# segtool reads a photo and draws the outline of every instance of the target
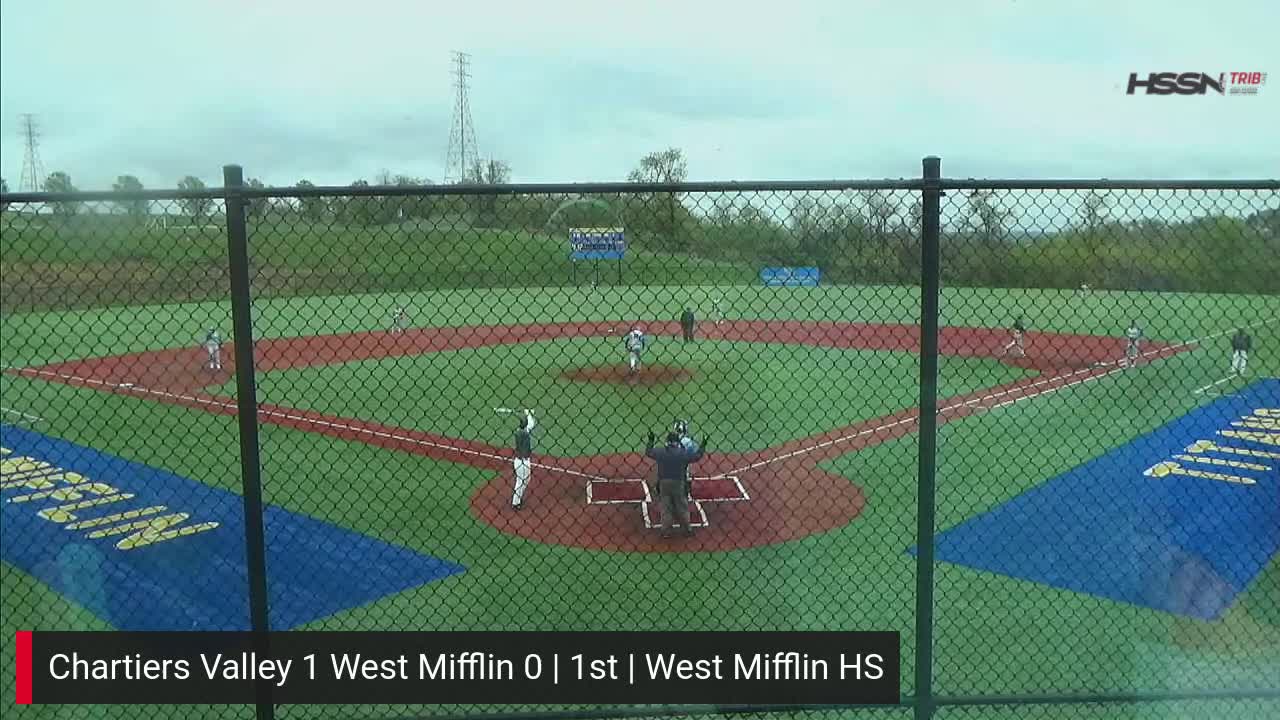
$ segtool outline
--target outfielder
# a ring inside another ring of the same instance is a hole
[[[1012,339],[1001,351],[1000,356],[1004,356],[1012,350],[1015,357],[1025,357],[1025,334],[1026,330],[1022,319],[1020,316],[1014,324],[1012,330]]]
[[[532,411],[527,409],[522,411],[515,435],[515,449],[513,461],[513,466],[515,479],[512,506],[517,511],[521,509],[531,474],[532,442],[531,432],[537,424]]]
[[[205,366],[207,370],[217,371],[222,369],[221,356],[222,340],[218,332],[214,329],[210,328],[203,343],[204,348],[207,354],[207,361]]]
[[[1252,343],[1251,338],[1242,328],[1238,328],[1236,334],[1231,338],[1232,358],[1231,368],[1233,373],[1239,376],[1244,376],[1247,367],[1248,355]]]
[[[397,307],[392,318],[392,334],[400,334],[406,331],[409,323],[407,310],[403,307]]]
[[[641,356],[647,344],[647,339],[639,326],[635,326],[624,338],[624,344],[628,354],[628,360],[629,374],[635,374],[639,369],[641,362]]]
[[[724,298],[722,294],[718,294],[714,296],[712,304],[716,325],[720,325],[724,322],[723,301]]]
[[[1124,363],[1124,367],[1131,368],[1135,366],[1140,353],[1140,341],[1143,336],[1143,333],[1135,319],[1131,324],[1126,331],[1125,335],[1127,342]]]

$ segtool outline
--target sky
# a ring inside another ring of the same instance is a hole
[[[43,169],[67,171],[80,189],[108,189],[118,174],[135,174],[148,187],[171,187],[188,173],[220,186],[222,165],[233,163],[270,185],[291,185],[304,178],[318,185],[342,185],[386,171],[443,180],[454,100],[451,50],[471,53],[471,112],[480,153],[510,164],[513,182],[622,181],[645,153],[674,146],[685,152],[690,180],[785,180],[915,177],[926,154],[942,157],[944,176],[967,178],[1276,178],[1280,170],[1280,46],[1274,42],[1280,7],[1274,0],[1196,2],[978,0],[905,2],[718,0],[471,2],[373,0],[325,3],[284,0],[166,1],[0,0],[0,175],[17,191],[24,158],[20,113],[38,117]],[[1128,73],[1234,71],[1268,71],[1271,81],[1256,96],[1126,96]]]

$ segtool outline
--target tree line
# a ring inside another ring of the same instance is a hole
[[[817,266],[828,281],[839,283],[916,283],[920,276],[920,201],[917,193],[872,190],[836,193],[661,193],[381,196],[332,195],[250,200],[249,215],[285,214],[316,225],[330,224],[370,228],[415,221],[441,233],[479,227],[565,238],[570,227],[623,226],[631,246],[650,251],[752,265]],[[1076,287],[1275,292],[1273,277],[1280,277],[1280,209],[1260,207],[1242,217],[1220,214],[1190,218],[1187,210],[1204,210],[1180,195],[1138,198],[1104,192],[1003,194],[977,190],[945,197],[942,235],[943,283],[1009,287]],[[645,155],[626,178],[635,183],[679,183],[687,180],[687,163],[680,149],[670,148]],[[509,182],[511,170],[507,164],[492,160],[475,163],[462,183],[492,185]],[[375,178],[378,186],[432,186],[432,180],[384,171]],[[184,214],[200,219],[212,211],[212,200],[195,198],[177,201]],[[43,185],[47,192],[75,191],[67,173],[54,172]],[[125,216],[147,215],[147,202],[122,200],[114,204]],[[122,175],[112,189],[132,192],[143,188],[136,176]],[[203,190],[204,183],[190,175],[177,184],[180,190]],[[349,187],[367,187],[371,183],[359,178]],[[260,179],[249,179],[247,185],[264,188]],[[295,187],[314,188],[305,178]],[[75,212],[75,208],[55,207],[55,212]]]

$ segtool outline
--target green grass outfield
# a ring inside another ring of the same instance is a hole
[[[889,629],[903,632],[903,694],[913,691],[914,562],[916,448],[914,435],[845,455],[822,465],[864,488],[869,502],[860,518],[835,531],[776,546],[720,553],[625,554],[544,545],[500,533],[467,512],[467,499],[493,472],[267,424],[262,429],[264,493],[267,501],[466,566],[469,571],[312,623],[308,629],[637,629]],[[661,337],[647,360],[682,364],[700,374],[688,383],[646,389],[640,401],[620,388],[559,380],[558,368],[618,363],[621,354],[594,340],[557,340],[500,352],[490,349],[267,373],[260,378],[260,399],[428,429],[451,421],[456,434],[505,445],[503,424],[490,413],[494,398],[519,391],[548,415],[541,442],[564,454],[635,449],[635,428],[669,420],[675,407],[727,449],[760,447],[912,405],[917,390],[914,355],[712,342],[691,349]],[[940,695],[965,695],[1274,686],[1280,655],[1280,567],[1274,560],[1220,623],[1200,623],[948,564],[937,568],[935,681]],[[1198,349],[1142,368],[946,424],[939,436],[938,529],[945,529],[1207,402],[1192,391],[1227,374],[1226,337],[1217,337]],[[919,316],[918,289],[889,287],[516,289],[258,301],[254,309],[258,337],[285,337],[384,329],[394,306],[408,304],[416,325],[471,325],[674,318],[686,301],[708,314],[710,293],[725,291],[727,317],[913,323]],[[0,375],[0,405],[43,417],[35,429],[234,491],[239,490],[236,419],[140,399]],[[1151,339],[1178,342],[1280,317],[1277,297],[971,290],[944,290],[944,325],[1005,327],[1020,313],[1033,330],[1118,335],[1132,318],[1140,319]],[[227,304],[207,303],[4,316],[0,363],[19,366],[194,344],[211,323],[231,334]],[[105,629],[100,621],[8,565],[4,566],[0,629]],[[939,718],[1027,717],[1140,718],[1197,716],[1195,702],[1161,706],[1009,709],[946,709]],[[944,395],[1003,382],[1027,373],[989,360],[943,357],[939,380]],[[1280,376],[1280,321],[1253,327],[1252,375]],[[1213,704],[1216,717],[1270,717],[1280,707],[1263,701]],[[281,716],[378,716],[385,709],[294,708]],[[47,709],[12,713],[16,717],[93,717],[92,711]],[[204,713],[235,718],[243,708]],[[12,645],[6,642],[2,662],[12,666]],[[899,710],[868,717],[906,717]],[[0,701],[14,702],[9,683]]]

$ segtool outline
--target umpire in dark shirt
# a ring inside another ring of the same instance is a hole
[[[683,332],[683,341],[688,342],[694,340],[694,335],[695,317],[691,308],[686,306],[680,320]]]
[[[657,463],[657,490],[662,510],[662,536],[669,537],[673,518],[687,536],[693,532],[689,522],[689,511],[688,504],[690,491],[688,466],[702,458],[709,439],[704,437],[702,443],[693,450],[682,446],[680,436],[674,432],[667,434],[665,447],[655,448],[655,434],[650,431],[645,455]]]

